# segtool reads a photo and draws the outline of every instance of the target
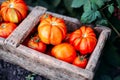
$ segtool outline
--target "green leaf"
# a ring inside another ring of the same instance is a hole
[[[96,4],[97,4],[100,9],[104,4],[103,0],[96,0]]]
[[[100,18],[102,17],[99,11],[96,11],[95,13],[95,17],[96,15],[99,19]]]
[[[119,9],[120,7],[120,0],[116,0],[118,4]]]
[[[100,12],[99,11],[95,11],[91,10],[92,11],[87,11],[83,13],[81,17],[81,21],[84,23],[90,23],[94,21],[96,19],[98,18],[96,17],[100,17]]]
[[[85,11],[90,11],[91,9],[91,4],[89,0],[86,4],[84,4],[83,8],[85,13]]]
[[[61,1],[62,0],[52,0],[51,3],[53,6],[57,7]]]
[[[105,19],[99,19],[101,20],[97,20],[96,24],[103,25],[105,26],[108,25],[108,21]]]
[[[98,6],[94,3],[91,2],[91,6],[92,10],[97,10],[98,8]]]
[[[78,8],[82,6],[88,2],[86,1],[90,1],[88,0],[73,0],[72,5],[70,5],[74,8]]]
[[[95,4],[100,8],[104,5],[104,1],[102,0],[91,0],[91,2]]]
[[[120,80],[120,76],[118,76],[113,79],[114,80]]]
[[[108,7],[108,11],[112,14],[114,11],[114,6],[112,4]]]

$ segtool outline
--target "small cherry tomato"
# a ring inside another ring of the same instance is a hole
[[[46,48],[46,44],[41,41],[40,40],[39,36],[38,35],[33,37],[28,41],[27,46],[33,49],[41,52],[45,52]]]
[[[7,38],[13,31],[17,26],[16,24],[12,23],[4,23],[6,22],[0,24],[0,37]]]
[[[88,59],[83,56],[78,56],[74,59],[73,64],[74,65],[75,65],[81,68],[85,68],[87,64],[88,61],[86,60]]]

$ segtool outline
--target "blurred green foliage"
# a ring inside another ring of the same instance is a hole
[[[61,14],[68,16],[70,16],[78,19],[83,23],[88,24],[92,24],[96,25],[97,24],[104,25],[108,27],[112,30],[110,38],[108,39],[106,43],[102,54],[103,54],[100,59],[101,61],[99,66],[96,72],[96,74],[94,78],[94,80],[120,80],[120,32],[120,0],[25,0],[27,4],[34,7],[35,6],[42,6],[47,8],[48,10],[49,11]]]

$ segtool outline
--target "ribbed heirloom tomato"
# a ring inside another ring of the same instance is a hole
[[[45,44],[42,42],[41,41],[38,35],[34,36],[30,39],[28,41],[27,46],[33,49],[41,52],[45,52],[46,50],[46,44]]]
[[[78,29],[71,34],[70,37],[70,43],[74,46],[76,50],[80,51],[81,54],[86,55],[84,54],[89,54],[93,51],[95,47],[97,42],[96,35],[91,27],[87,26],[84,26],[80,27],[80,29]]]
[[[65,37],[66,35],[67,29],[66,31],[66,26],[63,19],[54,17],[50,17],[43,19],[39,25],[38,28],[38,34],[42,42],[47,43],[45,44],[50,44],[55,45],[60,44]]]
[[[4,1],[1,5],[1,13],[4,20],[4,21],[9,22],[18,23],[26,17],[28,10],[28,8],[24,1],[25,0],[8,0]]]
[[[6,22],[0,24],[0,37],[7,38],[13,31],[17,26],[16,24],[12,23],[4,23]]]
[[[76,57],[76,52],[74,48],[71,44],[67,43],[62,43],[60,44],[59,44],[53,47],[51,52],[52,56],[56,57],[56,58],[67,62],[72,63],[73,61]]]

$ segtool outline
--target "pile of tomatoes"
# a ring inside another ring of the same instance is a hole
[[[14,32],[13,31],[22,20],[26,17],[28,12],[28,8],[25,2],[23,1],[25,0],[5,0],[0,6],[0,37],[6,38],[12,33],[10,32]]]
[[[31,48],[36,50],[47,54],[61,60],[77,66],[83,68],[85,68],[88,62],[88,58],[87,56],[91,54],[93,51],[96,45],[97,41],[96,35],[93,29],[89,26],[80,26],[80,28],[70,33],[67,32],[67,28],[65,22],[62,18],[58,18],[49,14],[45,14],[41,16],[39,23],[35,32],[37,32],[36,34],[29,39],[28,40],[26,45]]]
[[[88,60],[88,59],[86,56],[91,54],[94,49],[96,45],[97,41],[96,35],[93,29],[89,26],[80,26],[80,28],[70,33],[67,32],[67,28],[65,22],[62,18],[58,18],[49,14],[45,14],[40,17],[39,25],[37,27],[36,33],[25,42],[28,47],[43,53],[45,53],[56,58],[69,63],[77,66],[83,68],[85,68],[87,64]],[[7,38],[11,33],[23,19],[27,16],[28,10],[28,8],[24,0],[6,0],[8,1],[4,1],[0,6],[0,37]]]

